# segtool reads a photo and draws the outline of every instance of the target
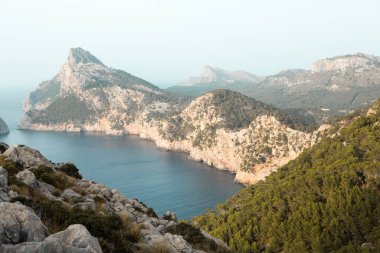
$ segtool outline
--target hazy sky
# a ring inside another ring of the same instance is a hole
[[[108,66],[125,70],[158,85],[167,86],[193,75],[199,74],[205,64],[233,70],[242,69],[261,75],[273,74],[285,68],[308,68],[315,59],[357,52],[380,55],[380,0],[234,0],[132,0],[0,0],[0,88],[20,86],[32,89],[37,86],[40,81],[49,79],[59,71],[59,67],[66,61],[68,48],[80,46],[90,51]]]

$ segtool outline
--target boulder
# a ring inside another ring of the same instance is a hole
[[[62,199],[67,202],[73,203],[77,203],[83,201],[85,198],[81,195],[71,189],[66,189],[62,192],[61,197]]]
[[[37,180],[34,174],[29,170],[25,169],[26,170],[21,171],[16,174],[16,178],[23,183],[33,188],[36,188],[37,186]]]
[[[163,215],[162,219],[166,220],[171,221],[177,222],[178,221],[177,218],[176,214],[177,213],[168,211]]]
[[[6,150],[3,154],[6,157],[12,160],[12,161],[19,162],[25,167],[29,168],[41,166],[46,166],[52,168],[56,167],[55,166],[52,162],[48,160],[38,151],[29,147],[21,145],[14,145]]]
[[[3,142],[0,142],[0,154],[4,153],[9,147],[9,145]]]
[[[82,252],[97,253],[102,252],[100,245],[97,239],[91,235],[89,231],[87,230],[85,226],[78,224],[74,225],[71,225],[65,230],[52,235],[48,238],[55,238],[57,239],[64,244],[67,245],[80,249],[81,249],[85,250]]]
[[[0,204],[0,244],[16,244],[24,242],[36,242],[43,241],[49,233],[47,229],[43,224],[39,217],[36,215],[32,209],[23,205],[15,203],[4,202]]]
[[[0,253],[102,253],[100,245],[97,239],[91,236],[87,229],[82,225],[71,225],[65,230],[52,235],[48,237],[42,242],[28,242],[22,243],[15,245],[0,245]]]
[[[8,174],[7,170],[0,166],[0,188],[6,187],[8,183]]]

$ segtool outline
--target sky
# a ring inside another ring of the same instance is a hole
[[[126,71],[162,87],[170,86],[191,76],[200,74],[204,65],[216,66],[230,70],[243,69],[258,75],[270,75],[289,68],[308,68],[317,59],[359,52],[380,55],[380,0],[234,0],[132,0],[0,0],[0,90],[15,87],[32,90],[42,81],[50,79],[58,72],[61,65],[67,61],[68,48],[81,47],[88,50],[108,66]]]

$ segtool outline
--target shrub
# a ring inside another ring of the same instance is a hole
[[[72,186],[74,186],[73,185],[69,177],[61,173],[56,172],[52,169],[48,167],[44,166],[40,166],[36,169],[32,169],[32,171],[36,177],[37,179],[52,185],[57,188],[61,190],[63,190]]]
[[[54,233],[65,229],[72,224],[83,224],[89,231],[92,235],[98,238],[102,248],[105,253],[112,252],[135,252],[138,250],[134,244],[140,240],[140,234],[139,227],[134,225],[126,220],[115,214],[104,214],[102,215],[93,210],[84,210],[77,208],[71,208],[63,204],[62,202],[49,200],[43,195],[35,192],[34,196],[30,199],[19,197],[13,201],[18,201],[32,208],[36,213],[40,215],[41,219],[48,228],[51,233]]]
[[[8,176],[15,176],[16,174],[24,169],[21,163],[12,161],[10,160],[3,160],[2,165],[7,171],[8,172]]]
[[[174,234],[180,235],[196,249],[201,250],[208,252],[228,252],[228,251],[218,245],[212,240],[208,238],[207,238],[202,234],[200,229],[193,226],[189,224],[181,222],[179,224],[171,226],[166,229],[167,232]]]
[[[82,175],[80,174],[78,169],[74,164],[70,163],[65,163],[57,168],[57,170],[64,173],[69,176],[73,177],[77,179],[82,179]]]

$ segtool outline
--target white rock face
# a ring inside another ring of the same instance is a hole
[[[314,62],[311,69],[313,73],[314,72],[337,71],[344,72],[351,69],[357,72],[369,71],[380,68],[380,58],[372,55],[358,54],[354,55],[350,55],[343,57],[339,57],[324,59]]]

